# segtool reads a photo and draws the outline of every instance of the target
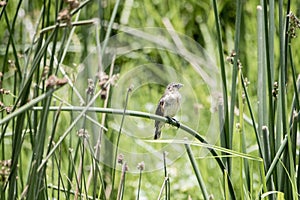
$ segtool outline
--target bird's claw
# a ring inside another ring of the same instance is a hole
[[[174,118],[171,119],[175,122],[175,125],[178,129],[180,126],[180,122]]]
[[[172,125],[177,127],[178,129],[180,126],[180,122],[174,118],[171,118],[167,116],[166,118],[168,119],[168,123]]]

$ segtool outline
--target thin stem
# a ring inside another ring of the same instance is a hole
[[[142,173],[142,169],[140,169],[139,173],[139,177],[138,190],[137,196],[136,200],[139,200],[140,191],[141,185]]]
[[[205,200],[209,200],[210,199],[209,196],[208,191],[207,193],[206,187],[200,172],[197,166],[197,164],[194,158],[194,156],[189,144],[185,144],[185,147],[189,158],[193,168],[199,185],[202,192],[203,196]]]
[[[222,128],[221,126],[221,135],[225,137],[221,137],[221,144],[226,144],[225,141],[226,138],[229,138],[229,128],[228,105],[227,85],[226,78],[226,74],[224,58],[223,53],[224,52],[222,39],[222,35],[218,10],[217,8],[217,4],[216,0],[212,0],[214,13],[216,24],[215,22],[216,26],[218,45],[219,57],[221,73],[223,94],[223,109],[219,111],[224,113],[220,119],[223,126]],[[225,145],[222,147],[226,147]],[[227,158],[223,159],[226,160],[226,159]]]
[[[169,190],[169,179],[167,171],[166,156],[167,152],[164,151],[163,154],[164,172],[165,182],[165,199],[169,199],[170,196],[168,192]]]
[[[232,75],[231,96],[230,112],[229,127],[229,133],[227,134],[226,143],[226,148],[231,149],[232,149],[232,144],[234,117],[234,112],[236,97],[236,84],[238,69],[239,50],[240,34],[241,22],[242,6],[242,2],[241,0],[237,0],[236,3],[236,12],[235,33],[234,49],[236,56],[234,56],[234,61],[232,71]],[[227,164],[228,174],[229,177],[231,174],[231,160],[228,156],[227,160]]]
[[[118,153],[118,148],[120,140],[120,138],[122,130],[125,117],[125,115],[128,103],[129,95],[129,93],[133,90],[130,88],[128,88],[126,96],[126,98],[123,112],[120,126],[117,138],[116,145],[115,153],[114,157],[114,161],[113,161],[114,163],[112,171],[112,191],[114,187],[114,182],[116,170],[116,165]]]

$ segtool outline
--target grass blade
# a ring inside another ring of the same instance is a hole
[[[185,144],[185,147],[189,158],[193,169],[195,173],[199,186],[202,192],[202,194],[205,200],[209,200],[210,199],[209,196],[208,191],[207,193],[206,187],[200,172],[197,166],[197,164],[194,158],[194,156],[190,147],[189,144]]]

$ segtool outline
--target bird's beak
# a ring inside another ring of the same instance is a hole
[[[183,84],[179,83],[177,85],[178,89],[184,86]]]

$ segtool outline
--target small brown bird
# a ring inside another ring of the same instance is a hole
[[[158,104],[155,114],[161,116],[166,117],[170,120],[174,120],[178,125],[179,127],[179,123],[174,119],[173,118],[176,114],[180,107],[181,98],[181,94],[179,93],[179,89],[184,85],[180,83],[170,83],[167,87],[164,94],[161,98]],[[154,139],[158,139],[160,137],[161,133],[161,129],[164,125],[164,122],[159,121],[155,121],[155,132]]]

